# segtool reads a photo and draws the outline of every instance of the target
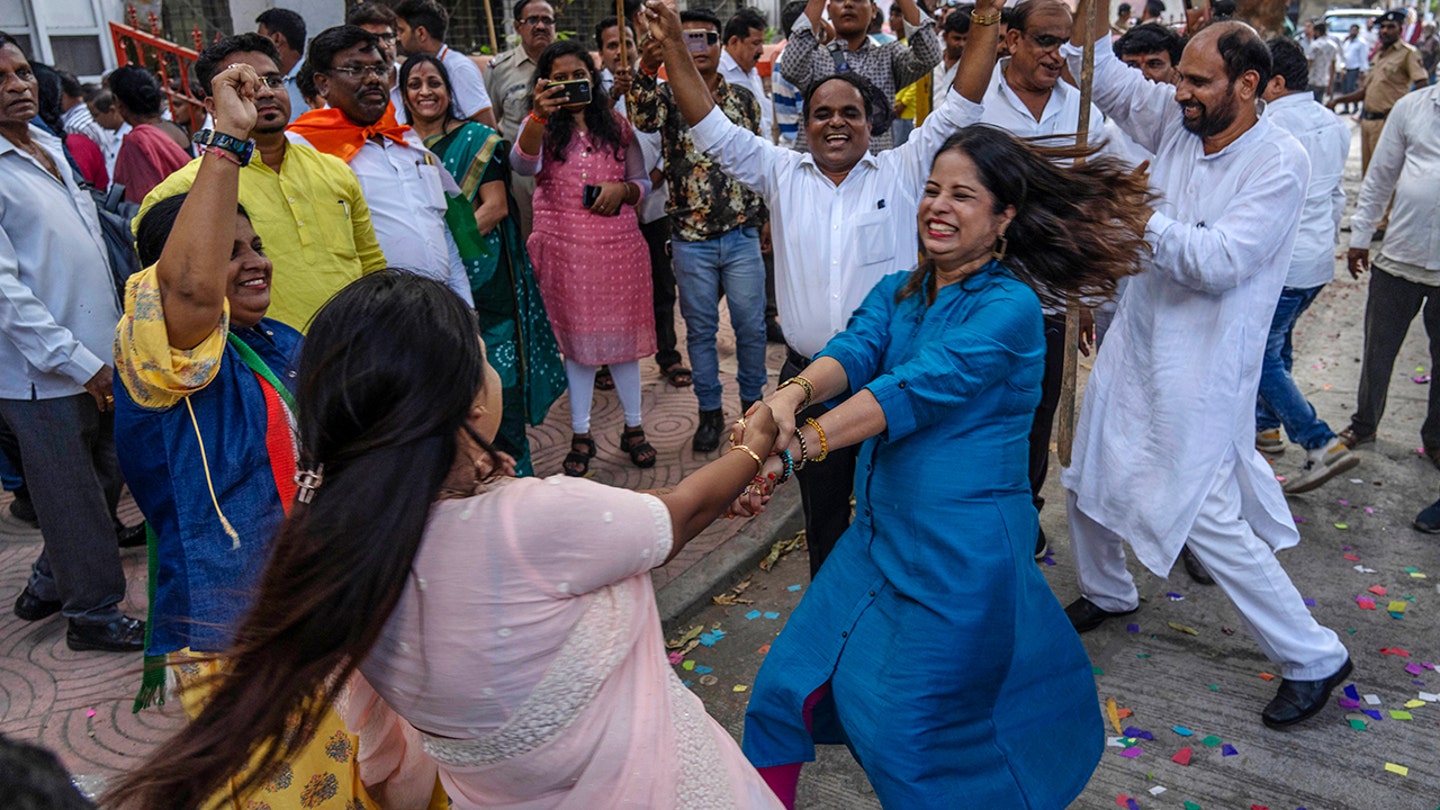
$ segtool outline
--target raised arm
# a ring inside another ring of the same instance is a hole
[[[169,344],[176,349],[192,349],[214,333],[224,311],[229,280],[228,267],[235,235],[240,165],[220,154],[203,156],[200,167],[155,268]],[[260,81],[252,67],[236,64],[212,79],[215,131],[243,142],[248,139],[256,118],[254,97]]]
[[[898,0],[904,20],[906,39],[904,43],[896,42],[883,46],[892,50],[891,69],[895,87],[900,88],[906,87],[931,71],[939,63],[943,53],[943,47],[936,33],[933,18],[921,15],[914,0]]]
[[[652,133],[660,131],[664,124],[667,110],[659,91],[658,71],[664,60],[660,41],[651,35],[641,46],[641,55],[638,72],[626,97],[626,112],[633,127],[641,132]]]
[[[834,65],[826,49],[822,46],[817,34],[823,24],[821,16],[826,0],[809,0],[804,14],[796,21],[788,35],[789,39],[785,50],[787,54],[781,65],[781,75],[803,92],[810,82],[834,71]]]
[[[1080,76],[1085,34],[1085,3],[1097,1],[1095,38],[1096,48],[1092,91],[1094,104],[1108,117],[1113,118],[1123,131],[1149,152],[1156,153],[1166,127],[1178,124],[1180,119],[1175,107],[1173,87],[1149,81],[1138,71],[1125,66],[1113,53],[1108,36],[1109,0],[1081,0],[1074,18],[1071,41],[1062,48],[1072,74]],[[1092,129],[1099,129],[1099,122],[1092,122]]]

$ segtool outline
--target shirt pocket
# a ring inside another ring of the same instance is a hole
[[[892,211],[885,209],[878,209],[866,213],[857,218],[855,230],[856,235],[855,254],[860,265],[870,265],[893,260],[896,247],[895,229],[902,226],[897,223]]]
[[[439,212],[443,216],[447,206],[439,166],[417,161],[416,168],[420,183],[419,202]]]
[[[328,251],[333,255],[343,260],[357,260],[358,254],[354,231],[354,207],[348,200],[337,199],[328,203],[334,210],[316,212],[323,225],[323,234]]]

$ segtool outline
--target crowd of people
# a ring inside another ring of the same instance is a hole
[[[1414,10],[1391,10],[1339,40],[1318,19],[1268,41],[1221,3],[1168,25],[1162,0],[1110,10],[1107,0],[947,3],[895,0],[885,22],[872,0],[794,0],[784,6],[772,74],[761,76],[768,20],[750,8],[730,17],[652,0],[595,26],[596,53],[557,34],[557,9],[545,0],[517,0],[509,14],[518,42],[483,67],[447,45],[448,14],[436,0],[351,5],[345,24],[308,35],[302,15],[278,8],[203,49],[186,84],[165,86],[144,66],[121,66],[94,86],[30,59],[17,40],[0,32],[0,457],[12,515],[38,527],[45,542],[13,609],[26,622],[62,614],[71,649],[145,654],[137,712],[177,692],[190,722],[102,798],[115,808],[311,805],[316,785],[341,807],[794,807],[800,770],[819,744],[846,744],[886,805],[1066,806],[1086,786],[1105,744],[1083,633],[1141,608],[1124,549],[1162,578],[1179,562],[1196,582],[1220,586],[1283,678],[1260,720],[1278,730],[1311,718],[1353,668],[1343,640],[1314,619],[1274,553],[1300,541],[1285,496],[1313,490],[1363,462],[1359,448],[1375,441],[1396,356],[1418,312],[1440,367],[1440,233],[1433,179],[1440,166],[1440,40]],[[719,517],[755,515],[793,477],[801,494],[813,584],[764,660],[738,745],[667,666],[650,574]],[[1345,250],[1350,275],[1369,274],[1357,411],[1335,432],[1292,378],[1295,325],[1333,278],[1355,104],[1364,174]],[[690,449],[709,461],[669,489],[640,493],[585,480],[597,451],[592,413],[597,390],[614,390],[623,410],[619,447],[639,469],[660,459],[646,435],[641,364],[653,358],[664,386],[693,389],[699,416]],[[1080,598],[1063,609],[1034,562],[1050,551],[1039,521],[1068,354],[1096,351],[1062,485]],[[560,470],[536,470],[526,433],[567,398],[572,435]],[[120,547],[147,545],[148,618],[125,616]],[[720,359],[722,299],[734,334],[738,403],[727,403]],[[1433,386],[1421,435],[1425,457],[1440,467],[1440,395]],[[1301,473],[1280,486],[1264,459],[1287,451],[1287,439],[1305,452]],[[115,515],[127,485],[146,522],[126,527]],[[779,385],[770,389],[766,342],[785,346]],[[1078,81],[1086,45],[1095,47],[1089,107]],[[976,652],[961,672],[937,636]],[[1413,525],[1440,534],[1440,500]]]

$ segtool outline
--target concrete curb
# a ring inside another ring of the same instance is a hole
[[[745,527],[679,576],[659,589],[656,594],[660,618],[667,637],[676,632],[681,624],[709,603],[710,598],[727,590],[756,568],[776,541],[791,537],[805,527],[798,488],[791,487],[780,490],[762,514],[750,520]]]

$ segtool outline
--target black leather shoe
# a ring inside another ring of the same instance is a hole
[[[1109,619],[1133,614],[1138,610],[1138,606],[1129,610],[1118,612],[1112,612],[1101,609],[1084,597],[1080,597],[1065,608],[1065,613],[1078,633],[1084,633],[1096,628]]]
[[[69,622],[67,633],[67,646],[74,651],[137,652],[143,650],[145,637],[145,622],[126,616],[122,616],[107,624],[101,625],[78,624],[73,620]]]
[[[1437,500],[1418,514],[1413,523],[1413,527],[1419,531],[1430,534],[1440,533],[1440,500]]]
[[[1274,699],[1268,704],[1262,713],[1262,719],[1265,725],[1271,728],[1283,728],[1300,722],[1316,714],[1325,706],[1332,691],[1350,675],[1353,669],[1352,663],[1348,657],[1341,669],[1328,678],[1315,681],[1303,681],[1283,680]]]
[[[37,621],[53,615],[62,609],[62,602],[58,600],[54,601],[41,600],[27,587],[22,590],[13,607],[15,615],[25,621]]]
[[[1186,546],[1182,546],[1181,556],[1186,572],[1193,581],[1198,584],[1208,586],[1214,585],[1215,581],[1198,557]]]
[[[724,430],[724,420],[722,408],[712,410],[700,410],[699,415],[699,423],[692,441],[692,449],[697,453],[707,453],[715,451],[719,445],[721,435]]]
[[[116,534],[119,547],[123,549],[144,547],[147,543],[145,526],[143,522],[134,526],[127,527],[117,523]]]

